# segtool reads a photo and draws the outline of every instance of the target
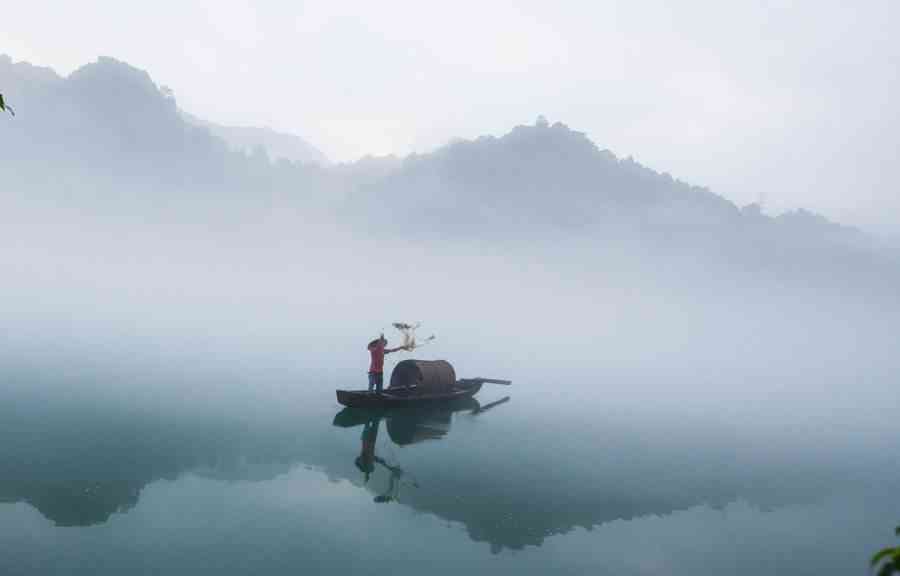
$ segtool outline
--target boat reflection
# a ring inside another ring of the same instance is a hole
[[[466,398],[435,406],[399,409],[391,411],[346,408],[335,415],[333,422],[335,426],[346,428],[362,426],[360,454],[354,460],[355,467],[362,472],[364,484],[368,484],[378,465],[388,474],[387,486],[373,498],[376,503],[386,503],[398,500],[401,486],[407,485],[418,488],[418,483],[410,477],[398,463],[392,463],[377,454],[378,436],[382,420],[386,422],[387,434],[394,445],[403,446],[444,438],[450,431],[454,412],[479,414],[508,401],[510,397],[506,397],[482,406],[475,398]]]
[[[457,412],[481,413],[508,400],[508,396],[501,400],[484,406],[473,398],[465,398],[452,402],[433,406],[397,409],[388,411],[357,408],[345,408],[336,414],[333,421],[334,426],[345,428],[364,426],[364,436],[368,433],[377,440],[378,424],[381,420],[385,420],[389,437],[394,444],[401,446],[442,438],[448,434],[452,424],[452,415]],[[374,430],[370,431],[374,422]]]

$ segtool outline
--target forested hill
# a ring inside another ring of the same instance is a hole
[[[76,204],[85,199],[114,201],[118,197],[154,198],[163,203],[199,200],[214,208],[216,200],[261,194],[277,189],[308,191],[320,171],[317,166],[280,160],[273,163],[262,144],[249,154],[212,133],[211,128],[186,122],[171,93],[157,86],[146,72],[111,58],[101,58],[62,78],[49,69],[14,62],[8,57],[0,57],[0,85],[11,102],[15,102],[17,115],[13,122],[4,122],[1,145],[4,161],[0,167],[0,185],[9,194],[44,197]]]
[[[227,200],[248,207],[258,201],[269,210],[288,205],[292,211],[324,207],[340,222],[388,235],[453,238],[492,237],[533,239],[561,233],[597,236],[621,233],[652,236],[698,248],[710,244],[749,247],[768,242],[780,250],[788,245],[874,251],[877,243],[859,231],[836,224],[805,210],[770,218],[756,206],[740,207],[704,188],[690,185],[599,148],[587,136],[560,123],[517,126],[504,136],[456,142],[430,153],[404,158],[367,158],[357,162],[326,167],[270,157],[258,146],[254,154],[236,150],[202,122],[187,122],[170,91],[158,87],[146,72],[110,58],[101,58],[63,78],[51,70],[0,57],[0,86],[19,114],[2,119],[0,181],[3,197],[17,201],[45,198],[76,205],[89,199],[91,206],[125,196],[177,210],[181,203],[205,206],[212,211]]]
[[[611,151],[598,148],[587,136],[560,123],[549,125],[541,119],[534,125],[518,126],[506,135],[452,143],[430,154],[407,157],[401,169],[359,190],[351,199],[360,215],[383,225],[387,222],[400,229],[451,234],[519,234],[530,237],[540,230],[599,232],[608,227],[662,227],[690,235],[702,230],[725,234],[732,234],[736,228],[768,228],[771,233],[786,233],[810,240],[862,245],[868,242],[860,231],[833,223],[804,209],[775,218],[767,217],[757,205],[740,207],[705,188],[691,185],[646,167],[630,158],[617,158]]]

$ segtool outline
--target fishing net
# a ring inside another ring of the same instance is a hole
[[[391,325],[400,332],[401,336],[400,346],[409,351],[422,346],[434,340],[436,336],[432,335],[422,340],[417,340],[416,331],[421,325],[420,322],[412,324],[397,322]]]

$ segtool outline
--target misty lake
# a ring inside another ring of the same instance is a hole
[[[104,375],[43,373],[8,374],[0,396],[0,568],[1,574],[246,574],[316,573],[408,574],[511,573],[540,574],[865,574],[872,550],[889,543],[900,516],[900,472],[895,435],[859,433],[857,443],[836,443],[825,430],[819,438],[807,426],[765,427],[752,434],[723,420],[693,418],[674,409],[647,409],[620,399],[607,405],[579,403],[579,393],[562,379],[540,380],[518,374],[513,387],[484,387],[476,400],[438,409],[395,412],[380,416],[341,409],[334,399],[334,387],[356,387],[360,382],[303,380],[216,382],[188,378],[178,383],[154,382],[151,375],[133,382],[102,381]],[[374,459],[359,461],[366,439],[374,443]],[[614,384],[597,380],[582,386],[608,387]]]
[[[454,4],[443,17],[422,10],[441,30],[420,29],[371,2],[371,19],[355,9],[293,28],[320,9],[284,4],[299,13],[214,10],[105,10],[98,23],[128,14],[137,24],[114,24],[115,43],[84,30],[76,16],[40,9],[32,19],[53,43],[43,48],[16,31],[10,48],[46,63],[0,58],[0,233],[0,575],[421,574],[864,575],[874,552],[898,542],[893,530],[900,522],[900,354],[900,223],[897,218],[896,72],[896,14],[851,5],[827,18],[827,7],[746,12],[637,7],[632,15],[653,42],[628,33],[617,6],[604,18],[572,12],[573,35],[554,31],[562,20],[510,2],[507,18],[478,4],[474,19]],[[334,390],[366,388],[367,343],[399,321],[423,324],[415,359],[451,361],[459,378],[510,379],[513,386],[486,385],[471,403],[379,414],[342,410]],[[113,54],[81,66],[86,41]],[[841,43],[867,13],[875,27]],[[142,31],[153,36],[147,50],[126,47]],[[392,20],[403,37],[381,34],[378,23]],[[471,26],[460,43],[451,15]],[[198,41],[210,29],[229,47]],[[165,18],[166,41],[160,44],[155,17]],[[477,50],[479,27],[491,49]]]

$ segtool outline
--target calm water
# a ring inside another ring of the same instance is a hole
[[[528,574],[866,574],[870,552],[892,541],[893,527],[900,522],[900,479],[895,436],[874,433],[840,444],[841,432],[806,423],[758,429],[730,427],[727,420],[680,417],[678,409],[645,412],[628,403],[598,407],[558,383],[548,396],[548,382],[517,380],[513,387],[484,387],[476,402],[445,409],[377,416],[340,410],[333,397],[334,382],[226,385],[220,382],[91,382],[87,379],[10,376],[0,391],[0,574],[283,574],[307,571],[335,574],[459,574],[465,571]]]

